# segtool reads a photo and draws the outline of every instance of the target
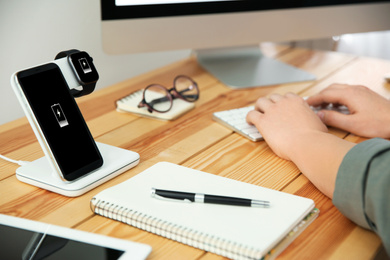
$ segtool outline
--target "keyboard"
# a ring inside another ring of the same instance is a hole
[[[246,116],[248,112],[254,109],[254,106],[245,107],[217,112],[213,113],[213,119],[217,122],[243,136],[255,142],[263,140],[262,136],[254,125],[251,125],[246,122]],[[320,109],[334,110],[344,114],[349,114],[348,108],[344,106],[334,106],[330,104],[326,107],[311,107],[312,110],[317,113]]]
[[[250,107],[245,107],[229,110],[221,111],[213,113],[213,119],[219,123],[245,137],[253,141],[257,141],[264,140],[262,136],[254,125],[251,125],[246,122],[246,116],[248,112],[254,109],[254,106],[248,106]]]

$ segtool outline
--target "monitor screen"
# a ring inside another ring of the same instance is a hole
[[[114,0],[110,1],[101,1],[102,9],[102,20],[146,18],[147,17],[162,17],[184,15],[209,14],[249,11],[260,11],[280,9],[305,8],[309,7],[332,6],[374,3],[386,2],[386,0],[369,1],[365,0],[321,0],[317,1],[275,0],[192,0]]]
[[[253,56],[252,50],[248,52],[248,47],[255,47],[262,42],[275,42],[296,40],[317,39],[351,33],[388,30],[390,26],[389,22],[390,3],[386,0],[371,1],[351,0],[214,0],[101,0],[102,39],[104,51],[110,54],[136,53],[174,50],[191,49],[196,51],[200,64],[229,86],[243,85],[244,87],[284,83],[290,81],[267,81],[263,84],[251,79],[249,83],[242,81],[249,76],[236,77],[230,72],[226,73],[234,78],[236,82],[225,81],[217,74],[232,67],[241,67],[246,69],[254,64],[236,65],[214,69],[210,67],[227,54],[229,58],[240,56]],[[313,76],[298,73],[297,81],[306,80],[312,80]],[[237,55],[236,48],[246,47],[239,50]],[[222,64],[227,64],[226,60],[222,59]],[[263,66],[256,62],[254,66]],[[262,54],[254,54],[260,58]],[[264,73],[269,76],[274,73]],[[266,67],[272,66],[267,63]]]

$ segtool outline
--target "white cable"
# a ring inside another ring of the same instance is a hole
[[[16,160],[11,159],[0,154],[0,158],[2,158],[2,159],[10,162],[13,163],[17,164],[21,166],[26,164],[29,163],[28,161]]]

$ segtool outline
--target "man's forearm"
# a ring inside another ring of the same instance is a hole
[[[335,186],[335,182],[338,170],[344,157],[347,153],[355,144],[339,138],[331,134],[317,131],[309,131],[311,132],[301,133],[302,136],[294,136],[293,146],[290,158],[307,178],[323,193],[330,198],[332,198]]]

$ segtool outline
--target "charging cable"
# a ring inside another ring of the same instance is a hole
[[[26,161],[18,160],[15,160],[11,159],[0,154],[0,158],[4,160],[8,161],[12,163],[18,164],[18,165],[22,166],[30,162]]]

